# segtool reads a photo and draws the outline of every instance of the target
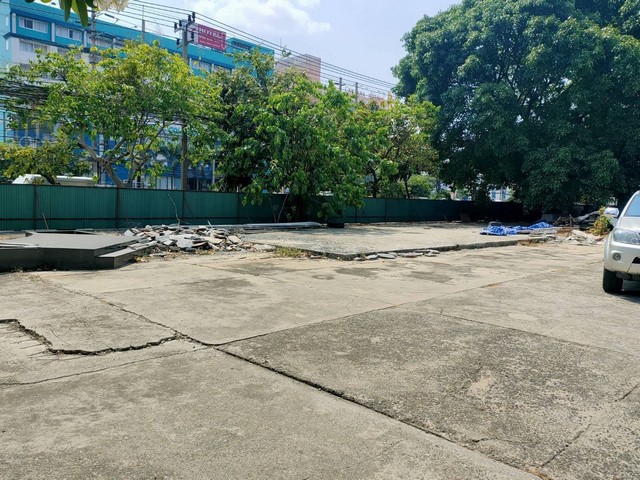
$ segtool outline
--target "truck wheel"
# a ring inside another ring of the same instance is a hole
[[[622,289],[623,279],[617,277],[615,272],[604,269],[603,272],[603,281],[602,285],[605,292],[610,293],[620,293]]]

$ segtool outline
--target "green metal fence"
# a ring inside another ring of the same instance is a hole
[[[262,205],[243,205],[243,194],[193,191],[125,189],[38,185],[10,185],[0,185],[0,230],[53,229],[100,229],[123,228],[156,224],[184,223],[189,224],[222,224],[273,223],[283,211],[283,203],[287,198],[283,195],[266,195]],[[496,219],[509,220],[522,219],[522,209],[517,204],[494,204],[489,212],[479,212],[472,202],[366,198],[361,208],[346,208],[343,215],[332,220],[348,223],[361,223],[458,220],[464,215],[477,218],[483,215]],[[280,215],[280,222],[285,220],[284,216]]]

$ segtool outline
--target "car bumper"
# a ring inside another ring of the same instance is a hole
[[[640,246],[615,242],[608,238],[605,248],[604,268],[610,271],[614,271],[620,274],[621,277],[627,279],[636,279],[640,278]]]

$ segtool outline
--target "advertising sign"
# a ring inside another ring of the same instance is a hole
[[[226,50],[226,32],[220,31],[204,25],[197,24],[196,27],[195,43],[203,46],[222,51]]]

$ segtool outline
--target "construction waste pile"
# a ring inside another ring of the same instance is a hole
[[[601,215],[600,211],[593,211],[593,212],[577,217],[573,217],[570,215],[566,216],[562,216],[555,220],[553,225],[557,227],[567,226],[574,227],[579,227],[584,230],[592,227]]]
[[[155,253],[161,256],[163,252],[185,252],[190,253],[207,250],[233,252],[248,251],[274,251],[275,247],[267,245],[256,245],[245,242],[239,237],[231,233],[229,229],[220,228],[209,226],[191,226],[169,225],[151,226],[149,225],[143,228],[130,228],[124,232],[124,236],[137,237],[141,243],[148,243]]]

